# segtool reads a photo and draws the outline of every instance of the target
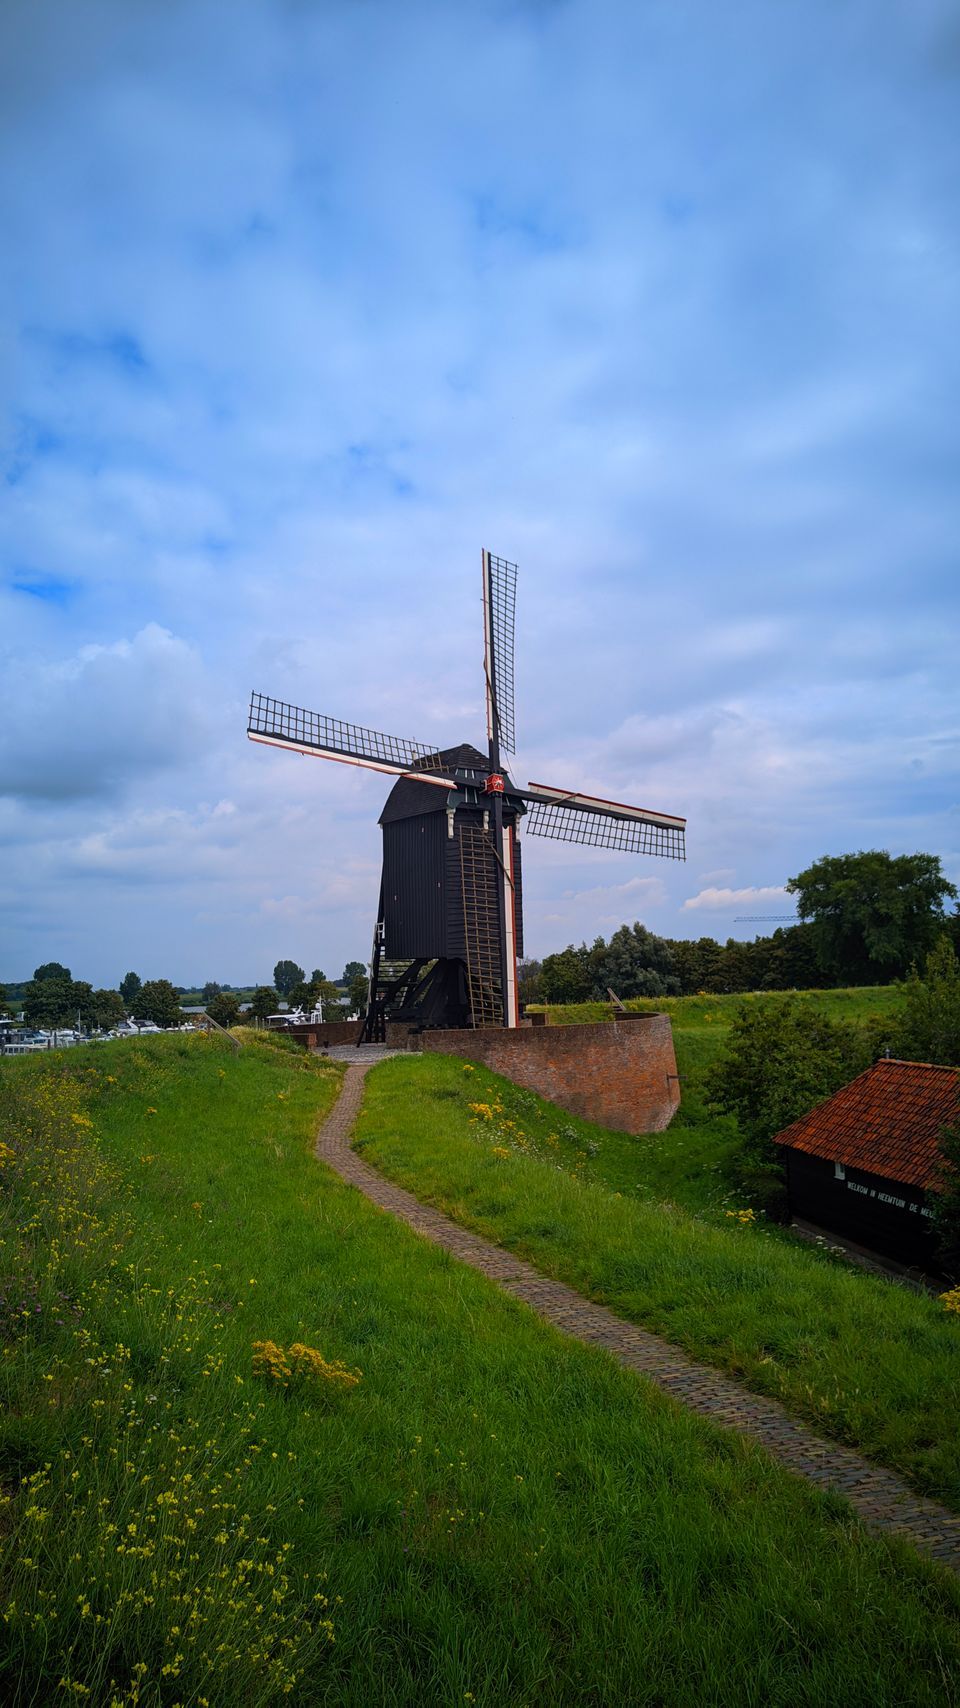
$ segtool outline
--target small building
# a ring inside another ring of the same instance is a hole
[[[940,1174],[940,1132],[960,1115],[960,1069],[893,1060],[880,1060],[820,1105],[779,1133],[774,1142],[781,1147],[786,1167],[790,1214],[906,1265],[935,1271],[938,1265],[930,1199]]]

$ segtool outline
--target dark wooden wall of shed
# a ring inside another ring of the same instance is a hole
[[[936,1271],[936,1243],[929,1215],[923,1214],[928,1202],[922,1188],[900,1184],[858,1169],[847,1168],[844,1180],[835,1178],[834,1163],[785,1146],[791,1213],[902,1263]]]
[[[460,810],[455,817],[455,837],[449,837],[445,810],[396,820],[383,825],[383,849],[384,909],[386,952],[390,959],[437,958],[466,958],[459,832],[462,822],[477,822],[478,815]],[[523,954],[521,851],[519,838],[514,838],[517,957]]]

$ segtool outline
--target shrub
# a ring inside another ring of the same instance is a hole
[[[852,1025],[831,1019],[790,999],[740,1006],[734,1019],[726,1051],[707,1076],[708,1099],[713,1108],[736,1117],[743,1144],[737,1172],[742,1188],[760,1201],[769,1215],[782,1220],[786,1213],[785,1177],[779,1152],[772,1142],[776,1134],[851,1079],[868,1064],[868,1050],[862,1034]]]

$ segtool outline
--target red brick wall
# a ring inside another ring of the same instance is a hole
[[[299,1042],[304,1043],[308,1049],[317,1048],[324,1048],[330,1045],[355,1044],[359,1038],[362,1022],[355,1020],[349,1021],[304,1023],[303,1025],[280,1028],[282,1035],[295,1038]]]
[[[670,1020],[666,1014],[617,1016],[609,1023],[503,1029],[427,1031],[422,1036],[422,1049],[480,1061],[505,1077],[536,1092],[572,1112],[610,1128],[637,1134],[666,1129],[681,1100]]]

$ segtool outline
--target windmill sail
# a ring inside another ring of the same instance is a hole
[[[484,549],[482,559],[487,756],[464,742],[442,748],[370,729],[254,692],[249,706],[248,735],[252,741],[383,773],[395,781],[381,816],[384,856],[367,1013],[360,1039],[384,1041],[388,1022],[421,1031],[433,1027],[516,1027],[520,1022],[517,965],[523,951],[521,821],[534,836],[683,860],[686,819],[547,785],[516,786],[501,756],[515,752],[514,641],[517,565]]]
[[[523,825],[528,833],[566,841],[681,860],[685,859],[685,819],[531,782],[528,788],[516,791],[530,804]]]
[[[515,753],[514,660],[515,605],[517,565],[484,550],[482,554],[483,566],[486,699],[488,740],[503,750]]]
[[[450,789],[456,786],[444,773],[445,768],[438,752],[430,745],[396,737],[301,708],[256,692],[251,697],[247,732],[250,739],[301,753],[335,760],[395,775],[414,775],[421,781]]]

